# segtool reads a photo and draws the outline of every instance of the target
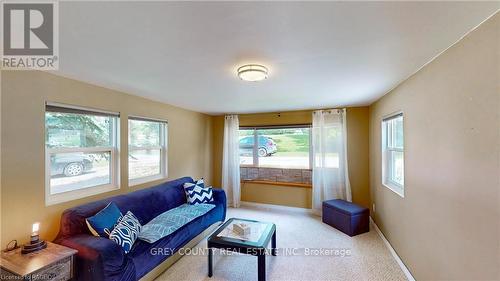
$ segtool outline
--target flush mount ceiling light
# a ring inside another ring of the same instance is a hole
[[[261,81],[267,78],[268,76],[268,70],[265,66],[256,64],[249,64],[239,67],[237,70],[238,75],[241,80],[248,81],[252,82]]]

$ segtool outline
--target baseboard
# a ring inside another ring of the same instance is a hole
[[[373,227],[378,234],[380,236],[384,243],[387,247],[398,264],[405,275],[409,281],[415,281],[415,279],[412,275],[411,273],[398,255],[392,246],[378,227],[371,217],[370,216],[370,221]]]
[[[307,214],[312,214],[312,209],[302,208],[298,207],[294,207],[279,205],[260,203],[244,201],[240,201],[240,206],[246,207],[250,207],[259,209],[264,210],[268,210],[294,212],[302,213]]]

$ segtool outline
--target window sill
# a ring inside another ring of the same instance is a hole
[[[156,176],[152,176],[134,179],[133,180],[129,180],[129,188],[133,188],[140,185],[156,181],[164,179],[167,179],[167,176],[161,175],[154,175]]]
[[[106,185],[94,186],[61,193],[53,194],[49,194],[47,189],[45,200],[45,206],[55,205],[66,202],[81,199],[87,197],[96,195],[112,191],[119,190],[119,185],[107,184]]]
[[[245,165],[240,165],[240,168],[247,168],[266,169],[272,169],[291,170],[305,170],[312,171],[312,168],[306,167],[289,167],[271,166],[263,166]]]
[[[398,195],[402,198],[404,198],[404,187],[393,185],[389,183],[382,183],[382,185]]]
[[[242,180],[241,183],[243,184],[247,183],[262,184],[274,185],[281,186],[293,187],[308,188],[312,188],[312,184],[304,183],[284,182],[269,181],[263,180]]]

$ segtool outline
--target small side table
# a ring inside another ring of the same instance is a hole
[[[39,251],[23,255],[20,248],[9,252],[2,252],[0,263],[0,280],[45,280],[64,281],[72,279],[74,275],[73,267],[74,263],[74,256],[78,251],[61,245],[47,242],[47,248],[43,249]]]

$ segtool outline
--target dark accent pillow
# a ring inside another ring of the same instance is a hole
[[[114,202],[110,202],[106,207],[93,216],[86,219],[87,225],[90,231],[94,236],[98,236],[108,238],[110,234],[119,221],[123,216],[121,212],[117,206]]]

